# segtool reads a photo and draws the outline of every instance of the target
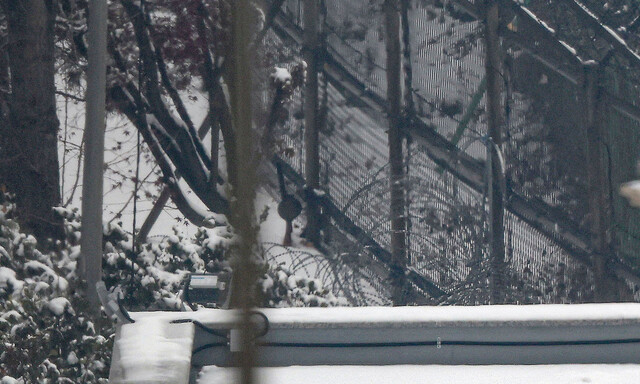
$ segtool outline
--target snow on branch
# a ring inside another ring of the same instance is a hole
[[[131,0],[122,0],[123,5],[133,24],[146,79],[144,88],[145,94],[149,101],[149,108],[163,127],[178,143],[182,150],[182,154],[191,167],[195,167],[190,171],[197,173],[199,178],[206,179],[208,174],[206,170],[210,164],[210,158],[201,156],[196,143],[198,139],[194,128],[192,133],[186,123],[175,117],[168,106],[164,101],[159,86],[157,56],[145,25],[144,16]]]
[[[577,0],[566,0],[569,7],[575,11],[576,15],[581,22],[595,30],[599,36],[603,38],[619,53],[631,61],[632,64],[640,66],[640,56],[632,50],[630,48],[624,40],[612,29],[604,24],[597,15],[593,14],[587,7]]]
[[[557,32],[542,20],[537,17],[534,13],[527,8],[523,6],[519,6],[525,14],[527,14],[530,19],[538,24],[543,28],[547,30],[550,34],[555,35],[556,33]]]
[[[124,83],[110,82],[108,92],[117,109],[129,119],[139,131],[161,170],[165,180],[177,180],[174,170],[174,166],[202,202],[213,212],[227,214],[229,207],[229,202],[216,190],[210,190],[208,182],[208,171],[203,165],[203,160],[198,155],[194,142],[185,124],[172,116],[170,110],[161,97],[157,84],[157,73],[155,56],[147,35],[143,33],[137,34],[139,45],[146,37],[147,41],[140,50],[148,58],[142,62],[147,65],[144,70],[151,69],[151,76],[155,76],[155,86],[147,87],[147,93],[143,94],[130,79]],[[107,47],[115,65],[114,69],[127,74],[127,65],[123,56],[117,48],[112,36],[108,36],[112,38]],[[188,205],[180,203],[184,200],[173,189],[171,196],[178,207],[184,207],[182,213],[187,217],[197,221],[205,221],[206,217],[198,217],[188,210]],[[74,31],[73,41],[78,52],[86,57],[87,47],[80,31]],[[163,147],[147,123],[152,123],[155,127],[156,134],[161,132],[164,139],[170,138],[171,147]],[[132,2],[128,0],[122,0],[123,5],[135,14],[138,7]],[[142,120],[139,111],[142,109],[150,113]],[[143,17],[138,11],[137,17]],[[154,104],[150,99],[156,99]],[[148,119],[151,114],[154,119]]]
[[[503,2],[509,3],[518,16],[525,20],[529,21],[547,41],[556,47],[559,53],[565,54],[573,63],[582,64],[582,59],[577,54],[576,50],[565,42],[559,40],[556,36],[556,31],[539,18],[530,10],[524,6],[514,3],[510,0],[503,0]]]
[[[150,149],[164,176],[165,182],[170,183],[171,180],[177,180],[173,168],[172,163],[185,179],[190,187],[202,202],[213,212],[228,213],[228,201],[215,191],[209,190],[206,178],[199,178],[190,172],[192,168],[180,154],[179,148],[172,148],[173,146],[162,145],[162,141],[157,138],[156,134],[164,135],[162,125],[159,121],[147,115],[147,121],[141,122],[137,115],[137,107],[133,97],[119,85],[114,85],[111,89],[111,97],[116,103],[119,110],[129,118],[140,132]],[[187,205],[183,204],[174,188],[171,195],[176,206],[185,208],[185,211],[180,211],[185,215],[193,218],[197,221],[204,221],[204,218],[199,218],[189,210]]]

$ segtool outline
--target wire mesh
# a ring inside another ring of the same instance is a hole
[[[508,28],[504,31],[505,67],[503,71],[506,137],[507,189],[527,199],[557,208],[574,222],[581,236],[588,230],[588,222],[585,127],[581,119],[581,67],[578,59],[601,59],[606,45],[596,32],[587,30],[583,36],[576,35],[578,20],[565,6],[532,0],[527,6],[541,18],[505,9]],[[486,157],[487,137],[483,94],[484,56],[481,24],[451,2],[435,1],[416,1],[409,11],[414,97],[417,115],[426,125],[454,143],[464,152],[482,163]],[[423,147],[413,144],[408,162],[407,188],[409,192],[409,249],[412,267],[448,293],[445,302],[460,304],[487,303],[487,211],[484,193],[473,189],[436,165]],[[337,83],[327,85],[328,118],[321,136],[321,156],[324,187],[339,209],[384,247],[389,247],[386,118],[350,99]],[[508,281],[505,294],[514,302],[585,302],[593,299],[593,272],[557,242],[554,236],[542,233],[509,211],[505,213]],[[383,26],[380,1],[365,2],[325,0],[326,15],[324,29],[329,54],[369,91],[384,100],[385,90]],[[618,184],[634,178],[640,134],[638,122],[605,103],[606,137],[601,138],[609,173],[617,252],[633,265],[640,245],[640,212],[629,208],[616,191]],[[604,71],[603,90],[636,106],[640,82],[624,56],[613,53]],[[286,124],[289,134],[285,142],[296,150],[286,161],[303,175],[302,122],[293,118]],[[284,7],[288,20],[303,28],[301,0],[287,0]],[[293,109],[300,108],[301,102],[297,93]],[[633,18],[625,17],[618,22],[631,22]]]

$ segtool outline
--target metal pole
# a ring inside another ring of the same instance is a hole
[[[500,46],[498,33],[499,15],[499,7],[496,0],[486,0],[485,27],[485,40],[486,58],[485,63],[487,87],[487,116],[489,137],[488,150],[488,159],[491,169],[489,190],[490,210],[490,277],[489,281],[490,287],[490,304],[499,304],[503,302],[505,256],[504,233],[504,165],[502,157],[503,127],[501,114],[502,108],[500,100],[501,94],[500,61]]]
[[[105,0],[90,0],[89,4],[88,45],[88,63],[86,101],[85,143],[85,152],[83,176],[82,223],[81,254],[81,271],[87,282],[87,299],[94,305],[100,305],[95,284],[102,279],[102,216],[105,113],[106,81],[107,23],[107,4]]]
[[[616,286],[616,279],[608,265],[608,261],[612,258],[613,250],[610,232],[611,224],[610,216],[611,208],[607,197],[610,187],[604,162],[603,153],[603,136],[605,132],[603,128],[603,105],[600,99],[601,90],[600,77],[601,66],[595,62],[587,62],[583,67],[582,95],[583,117],[587,143],[587,164],[590,228],[591,243],[594,253],[592,257],[595,277],[595,302],[619,301],[619,291]]]
[[[305,176],[307,187],[307,225],[305,231],[307,240],[315,244],[319,243],[320,238],[319,233],[320,229],[319,210],[315,190],[319,188],[319,144],[318,121],[318,57],[319,53],[318,18],[318,0],[304,0],[304,43],[303,56],[307,64],[307,74],[304,92],[304,113],[305,123],[304,127],[305,155]]]
[[[392,300],[394,305],[406,305],[406,296],[405,292],[407,279],[405,274],[407,262],[406,246],[405,185],[403,150],[402,142],[404,135],[402,127],[402,90],[401,67],[400,16],[399,0],[385,0],[383,7],[385,17],[386,47],[388,120],[389,124],[388,136],[390,171],[390,210],[391,232],[391,253],[392,261],[390,278],[392,287]]]
[[[254,305],[254,290],[257,273],[257,267],[253,259],[253,253],[257,234],[254,220],[255,174],[252,159],[253,148],[252,135],[252,100],[251,89],[252,85],[251,72],[252,55],[248,49],[252,37],[251,14],[252,9],[249,0],[235,0],[233,7],[234,14],[232,34],[233,38],[232,59],[233,64],[232,75],[233,84],[231,95],[231,103],[234,126],[236,130],[237,182],[234,186],[235,201],[231,207],[231,222],[240,235],[232,285],[232,306],[241,310],[242,315],[238,325],[239,339],[238,364],[240,368],[240,384],[253,384],[256,380],[253,369],[256,359],[256,350],[253,342],[254,326],[251,320],[251,310]]]

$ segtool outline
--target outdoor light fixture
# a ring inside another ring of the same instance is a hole
[[[231,273],[224,271],[217,273],[193,273],[188,276],[183,294],[184,300],[193,309],[199,305],[208,308],[227,308],[230,288],[231,284]]]

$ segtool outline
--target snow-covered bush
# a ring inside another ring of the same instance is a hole
[[[0,377],[3,383],[104,383],[108,374],[109,358],[112,347],[113,324],[110,320],[88,314],[86,300],[79,294],[80,282],[76,274],[77,259],[79,255],[79,248],[73,245],[79,237],[64,244],[58,243],[56,251],[42,252],[37,249],[38,242],[34,237],[21,233],[18,225],[10,218],[14,208],[12,204],[5,202],[0,207]],[[66,228],[70,238],[76,234],[73,223],[67,223]]]
[[[274,267],[276,268],[269,267],[260,279],[258,287],[258,297],[265,307],[320,307],[343,306],[349,305],[347,301],[344,297],[336,297],[328,288],[324,288],[318,279],[311,279],[294,275],[289,271],[281,266]]]
[[[125,293],[124,303],[128,308],[138,310],[158,309],[169,310],[178,310],[183,307],[180,298],[180,291],[188,272],[216,272],[230,269],[229,264],[224,259],[226,244],[232,240],[232,235],[224,226],[212,229],[200,228],[193,238],[186,238],[176,230],[174,235],[140,245],[140,249],[135,253],[131,251],[130,241],[114,239],[106,242],[105,247],[104,280],[108,287],[120,285]]]
[[[15,206],[5,201],[0,207],[0,383],[107,383],[115,327],[112,320],[91,312],[82,294],[83,283],[76,273],[80,249],[80,217],[76,209],[56,208],[56,212],[64,218],[66,240],[55,245],[55,249],[46,251],[38,250],[38,241],[34,237],[20,232],[20,227],[10,218]],[[103,277],[108,287],[119,285],[125,294],[124,304],[128,309],[139,310],[157,309],[178,310],[182,307],[180,292],[186,274],[190,272],[216,272],[231,269],[226,254],[235,237],[228,227],[198,230],[194,237],[188,238],[175,231],[174,235],[142,244],[134,254],[131,249],[131,239],[117,224],[104,224],[104,242]],[[316,280],[297,277],[281,267],[272,268],[264,264],[262,275],[256,288],[257,298],[264,306],[278,307],[291,306],[325,306],[346,305],[346,300],[337,298]]]

